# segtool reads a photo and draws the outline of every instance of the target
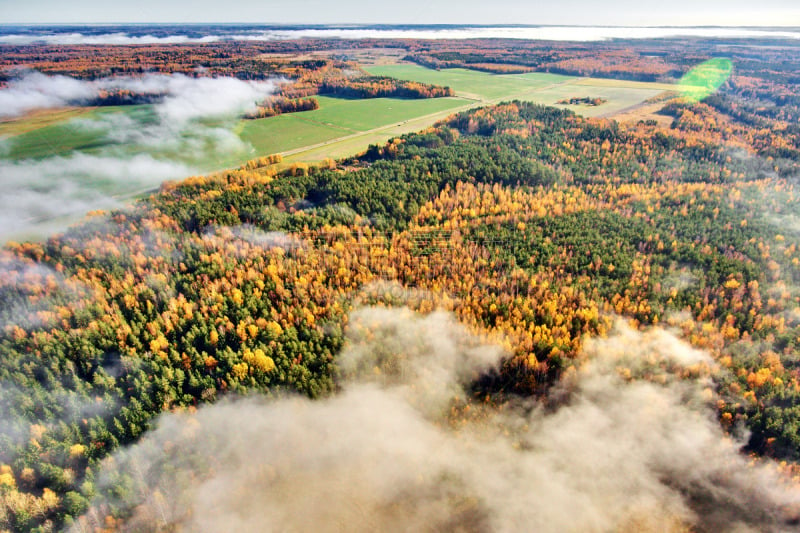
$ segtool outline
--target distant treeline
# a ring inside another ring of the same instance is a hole
[[[394,97],[399,98],[430,98],[454,96],[454,91],[449,87],[444,87],[403,80],[398,80],[390,77],[380,76],[367,76],[350,79],[335,79],[323,81],[319,88],[319,93],[358,98]]]
[[[87,105],[94,106],[116,106],[129,105],[150,104],[157,103],[163,100],[165,94],[156,92],[136,92],[125,89],[110,90],[104,90],[100,91],[97,96],[87,102]]]
[[[258,106],[255,111],[245,114],[244,118],[249,119],[257,119],[270,117],[286,113],[315,110],[319,108],[318,100],[314,98],[291,99],[281,97]]]

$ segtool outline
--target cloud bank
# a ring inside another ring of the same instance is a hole
[[[218,36],[192,37],[184,35],[176,35],[163,37],[149,34],[135,36],[124,32],[118,32],[90,35],[77,32],[42,34],[14,34],[0,35],[0,44],[17,45],[42,44],[53,45],[70,45],[74,44],[93,45],[178,44],[189,43],[202,43],[215,42],[219,40]]]
[[[31,72],[18,79],[11,80],[5,88],[0,89],[0,117],[6,118],[18,116],[32,109],[61,107],[73,102],[87,101],[98,93],[88,83],[65,76],[46,76],[37,72]]]
[[[202,36],[181,34],[163,36],[150,34],[137,35],[125,32],[116,32],[101,34],[85,34],[80,32],[0,35],[0,44],[17,45],[41,44],[56,45],[123,45],[207,43],[226,41],[254,41],[287,40],[306,38],[381,39],[487,39],[492,38],[584,42],[617,39],[646,39],[688,37],[719,38],[777,38],[800,39],[800,32],[786,29],[762,29],[727,27],[636,27],[602,26],[499,26],[495,27],[415,28],[372,28],[368,27],[243,30],[239,31],[214,31]]]
[[[140,77],[115,77],[89,81],[79,80],[60,75],[49,76],[33,71],[11,80],[5,88],[0,89],[0,117],[16,117],[36,108],[50,108],[84,104],[97,96],[103,91],[125,90],[137,93],[163,95],[164,99],[156,108],[165,119],[184,121],[197,118],[242,112],[253,109],[256,101],[262,100],[275,90],[275,81],[244,81],[229,77],[211,78],[193,78],[180,74],[151,74]]]
[[[76,153],[65,157],[52,157],[41,160],[6,161],[0,162],[0,176],[4,190],[0,198],[0,238],[9,238],[41,223],[62,217],[80,216],[90,210],[114,208],[122,205],[120,200],[107,191],[118,189],[131,193],[157,187],[163,181],[192,175],[192,169],[184,164],[158,160],[147,154],[141,154],[126,158]]]
[[[366,308],[351,316],[347,347],[338,359],[341,394],[319,401],[288,397],[270,401],[253,398],[203,407],[193,414],[166,414],[140,442],[109,459],[98,481],[101,491],[126,478],[131,489],[122,498],[98,499],[76,528],[100,522],[109,508],[123,508],[132,514],[121,530],[242,531],[681,531],[790,531],[796,523],[800,493],[786,488],[772,467],[752,465],[737,452],[738,445],[723,436],[709,407],[708,357],[659,329],[644,334],[622,327],[608,339],[588,342],[585,365],[557,386],[546,410],[532,403],[495,409],[470,402],[467,383],[498,364],[501,350],[482,344],[445,313],[417,316],[408,311]],[[453,418],[449,414],[455,404],[462,414]]]

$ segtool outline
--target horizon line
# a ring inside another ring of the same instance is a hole
[[[304,27],[367,28],[371,27],[454,28],[541,28],[545,27],[556,28],[560,27],[597,28],[654,28],[658,29],[679,28],[722,28],[763,29],[777,28],[784,29],[800,29],[800,25],[782,25],[778,24],[762,25],[702,24],[677,24],[655,25],[650,24],[632,25],[588,24],[546,24],[492,23],[433,23],[429,24],[411,23],[349,23],[345,22],[331,23],[251,22],[182,22],[170,21],[148,22],[127,22],[123,21],[105,22],[26,22],[0,22],[0,27],[22,26],[37,27],[82,26],[200,26]]]

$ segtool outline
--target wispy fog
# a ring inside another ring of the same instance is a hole
[[[686,36],[692,37],[751,38],[800,38],[800,32],[786,31],[756,30],[741,28],[629,27],[545,26],[540,27],[482,27],[447,29],[389,29],[385,30],[373,29],[307,29],[288,32],[271,32],[264,35],[278,35],[283,39],[308,37],[313,38],[329,38],[334,37],[352,39],[384,38],[391,39],[480,39],[495,38],[558,41],[600,41],[612,39],[647,39]],[[259,37],[246,35],[236,38],[255,39]]]
[[[5,250],[0,250],[0,331],[12,326],[27,328],[42,325],[42,311],[46,315],[51,313],[55,300],[60,299],[74,304],[87,295],[87,289],[83,284],[67,279],[61,274],[49,267],[31,260],[20,258]]]
[[[163,37],[148,34],[136,36],[123,32],[118,32],[94,35],[87,35],[76,32],[60,33],[35,35],[25,34],[9,34],[0,36],[0,44],[19,45],[37,44],[60,45],[82,44],[91,45],[120,45],[143,44],[172,44],[217,42],[220,38],[216,36],[196,37],[192,38],[185,35],[178,35]]]
[[[16,234],[22,234],[26,229],[54,218],[77,216],[94,209],[117,207],[121,205],[112,191],[121,190],[131,193],[144,189],[156,187],[163,181],[191,175],[193,170],[184,164],[156,159],[146,153],[127,157],[99,156],[76,153],[66,157],[53,157],[40,160],[6,161],[0,162],[0,177],[4,191],[0,198],[0,238],[4,239]]]
[[[87,101],[96,95],[98,90],[85,82],[64,76],[46,76],[37,72],[31,72],[18,79],[11,80],[6,88],[0,89],[0,117],[14,117],[34,109],[60,107],[74,102]]]
[[[587,531],[792,531],[800,495],[785,486],[773,467],[751,463],[738,452],[738,444],[723,436],[710,406],[714,400],[708,381],[710,359],[662,330],[640,333],[621,326],[607,339],[588,342],[582,369],[565,377],[545,409],[529,402],[497,409],[469,400],[468,382],[499,363],[501,349],[484,345],[446,314],[414,315],[411,311],[364,308],[351,317],[347,346],[338,359],[342,392],[320,401],[289,397],[270,400],[253,398],[203,407],[193,414],[165,414],[140,442],[109,459],[96,483],[101,492],[120,480],[127,490],[95,500],[93,509],[74,529],[100,524],[110,505],[133,513],[121,530],[240,531]]]
[[[193,78],[180,74],[165,75],[161,74],[151,74],[141,77],[117,77],[88,81],[78,80],[62,75],[49,76],[36,72],[26,72],[22,76],[11,80],[5,88],[0,89],[0,117],[15,117],[36,108],[50,108],[82,104],[96,97],[103,91],[126,90],[138,93],[161,95],[165,98],[156,108],[164,119],[184,121],[197,118],[243,112],[252,109],[255,102],[261,100],[274,91],[275,83],[271,81],[244,81],[233,78]]]
[[[177,33],[173,35],[134,34],[123,32],[100,34],[85,34],[77,32],[31,34],[27,33],[0,35],[0,44],[24,45],[33,44],[67,45],[72,44],[112,45],[202,43],[241,40],[264,40],[317,38],[365,39],[369,38],[400,39],[483,39],[490,38],[523,39],[554,41],[599,41],[613,39],[644,39],[682,37],[727,38],[781,38],[800,39],[800,32],[792,30],[725,27],[631,27],[609,26],[534,26],[458,27],[451,28],[372,28],[368,27],[284,29],[276,28],[239,30],[235,28],[225,29],[215,29],[202,36]]]
[[[0,199],[0,239],[8,239],[41,222],[60,217],[78,216],[89,210],[117,206],[118,197],[155,187],[165,180],[182,178],[230,165],[233,159],[251,156],[252,147],[243,142],[232,130],[238,117],[274,91],[276,85],[273,81],[251,82],[230,78],[193,78],[178,74],[168,75],[152,74],[140,78],[126,77],[82,81],[63,76],[49,76],[30,71],[0,90],[0,116],[13,117],[37,108],[53,108],[84,103],[106,91],[124,90],[158,96],[156,103],[135,112],[96,112],[86,114],[65,123],[56,143],[68,142],[71,135],[96,139],[91,149],[66,153],[56,145],[44,158],[10,159],[20,141],[13,136],[0,141],[0,183],[4,192]]]

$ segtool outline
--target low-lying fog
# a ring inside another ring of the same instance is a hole
[[[274,91],[276,83],[272,81],[251,82],[230,78],[193,78],[179,74],[167,75],[153,74],[138,78],[126,77],[84,81],[62,76],[49,76],[29,71],[0,90],[0,117],[19,117],[32,110],[85,104],[104,91],[122,90],[159,95],[159,99],[144,113],[113,112],[87,113],[64,124],[63,138],[71,134],[96,137],[99,147],[65,153],[54,145],[53,153],[37,158],[15,156],[15,143],[22,142],[11,135],[0,140],[0,183],[4,189],[0,201],[0,241],[35,233],[38,226],[62,218],[71,221],[90,210],[114,207],[132,195],[156,187],[165,180],[178,179],[224,167],[238,153],[245,159],[251,155],[252,147],[243,142],[231,129],[238,117]]]

